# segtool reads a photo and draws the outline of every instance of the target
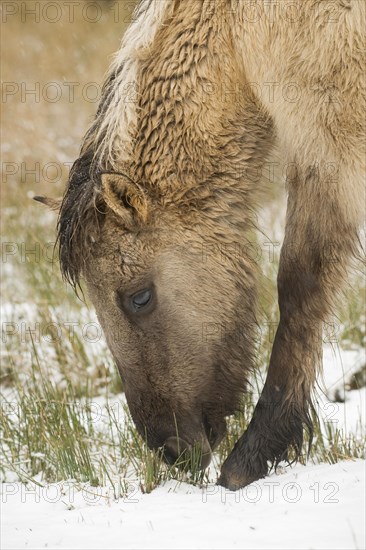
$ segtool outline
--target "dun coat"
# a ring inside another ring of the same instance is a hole
[[[199,443],[202,450],[202,468],[209,463],[211,453],[225,434],[225,417],[234,412],[246,387],[246,380],[253,365],[253,335],[255,324],[256,268],[250,257],[230,253],[236,244],[247,243],[265,166],[275,149],[287,171],[288,202],[286,228],[278,276],[280,320],[273,346],[266,383],[249,426],[224,463],[219,483],[234,490],[266,475],[270,464],[287,458],[290,446],[300,454],[304,427],[311,433],[311,393],[321,361],[321,329],[339,294],[350,258],[357,253],[358,231],[363,217],[365,160],[365,0],[334,0],[331,4],[317,0],[247,2],[239,0],[144,0],[139,6],[106,79],[98,111],[71,172],[58,221],[61,268],[66,279],[76,286],[83,277],[124,383],[127,400],[137,427],[152,449],[164,446],[166,460],[173,463],[180,453]]]

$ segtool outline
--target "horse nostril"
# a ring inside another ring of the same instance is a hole
[[[170,465],[176,464],[179,467],[185,469],[188,467],[190,469],[203,469],[207,468],[211,460],[211,452],[210,448],[203,450],[201,446],[194,445],[193,447],[184,440],[178,437],[171,436],[166,440],[163,446],[163,455],[166,462]]]
[[[211,461],[211,453],[209,452],[207,452],[202,454],[200,462],[200,469],[202,470],[206,469],[209,465]]]
[[[164,457],[167,463],[171,465],[175,463],[185,450],[189,448],[188,444],[180,438],[174,437],[169,437],[165,442],[163,446]]]
[[[170,465],[174,465],[177,459],[177,457],[173,454],[172,454],[170,450],[164,449],[164,458],[166,462]]]

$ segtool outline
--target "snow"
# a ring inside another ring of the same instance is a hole
[[[238,492],[231,492],[212,484],[205,490],[183,483],[178,485],[171,481],[149,494],[142,494],[138,487],[132,487],[131,495],[118,501],[103,496],[101,488],[86,488],[76,492],[71,484],[68,490],[60,485],[53,485],[43,489],[38,487],[29,488],[19,483],[5,483],[2,487],[2,549],[29,548],[78,548],[82,549],[117,548],[179,548],[312,549],[360,549],[365,547],[364,519],[365,515],[365,464],[363,460],[341,462],[334,465],[299,465],[279,475],[274,474]]]
[[[343,400],[347,400],[347,386],[352,376],[364,366],[366,361],[366,355],[365,350],[361,348],[345,350],[335,343],[323,346],[323,384],[326,394],[331,401],[338,395]]]
[[[366,398],[365,387],[358,390],[349,391],[348,387],[348,383],[352,375],[361,369],[365,364],[366,358],[364,349],[360,348],[353,350],[344,350],[337,344],[329,344],[324,346],[323,351],[323,372],[318,381],[318,388],[316,392],[316,399],[318,407],[318,415],[322,418],[324,422],[331,422],[336,428],[344,430],[345,433],[352,433],[358,436],[365,435],[365,426]],[[341,397],[344,402],[334,402],[337,395]]]

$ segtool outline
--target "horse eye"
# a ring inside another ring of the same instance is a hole
[[[135,311],[138,311],[146,307],[150,302],[152,298],[152,294],[151,290],[147,289],[142,291],[135,294],[131,299],[133,307]]]

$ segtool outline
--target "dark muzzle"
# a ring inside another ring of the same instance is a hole
[[[194,446],[190,445],[182,438],[172,436],[166,440],[163,446],[163,455],[166,462],[171,465],[174,465],[182,469],[193,470],[199,469],[200,470],[207,468],[211,460],[211,450],[204,445],[196,444]]]

